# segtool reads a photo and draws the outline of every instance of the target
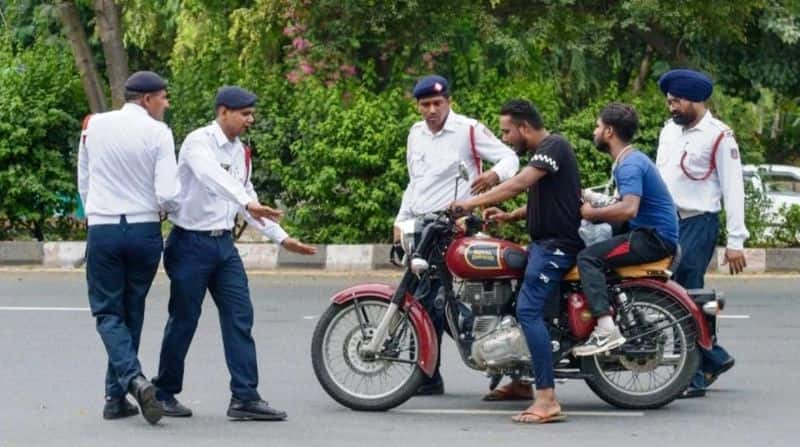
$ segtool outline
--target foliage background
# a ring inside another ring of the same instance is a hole
[[[409,92],[416,78],[436,71],[452,80],[454,109],[497,129],[497,110],[508,98],[521,97],[536,102],[549,129],[561,132],[575,145],[585,186],[604,183],[611,163],[592,148],[590,136],[597,111],[610,100],[632,102],[643,123],[635,144],[653,156],[659,132],[668,115],[655,80],[672,67],[687,66],[707,71],[717,82],[711,105],[716,114],[736,131],[745,163],[797,163],[800,140],[800,0],[682,0],[674,3],[651,0],[590,1],[586,0],[408,0],[388,2],[373,0],[119,0],[130,70],[152,69],[169,78],[172,108],[166,117],[179,143],[190,130],[211,121],[213,96],[220,85],[239,84],[260,94],[256,125],[247,136],[255,151],[254,180],[264,202],[279,202],[289,210],[284,226],[294,235],[314,243],[385,242],[390,238],[392,221],[406,183],[405,144],[408,128],[419,119]],[[0,189],[0,239],[21,238],[52,239],[81,236],[82,226],[67,216],[76,207],[75,160],[79,122],[88,110],[71,54],[54,13],[54,1],[0,0]],[[90,0],[76,0],[99,69],[105,64]],[[766,205],[754,195],[748,201],[748,222],[758,228]],[[755,237],[748,243],[793,245],[796,238]],[[787,225],[798,225],[797,210],[786,210]],[[523,237],[521,227],[510,235]]]

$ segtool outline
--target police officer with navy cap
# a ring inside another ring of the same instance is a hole
[[[407,160],[409,183],[402,197],[402,202],[395,221],[396,224],[432,212],[445,210],[454,199],[464,199],[488,190],[497,184],[516,175],[520,163],[514,151],[499,141],[486,126],[475,120],[454,112],[451,107],[449,82],[443,76],[431,75],[419,79],[412,92],[423,120],[416,123],[410,129],[407,142]],[[441,343],[444,325],[444,310],[432,304],[440,287],[440,281],[436,279],[431,282],[430,291],[417,291],[423,295],[422,299],[433,311],[431,315]],[[417,395],[440,395],[445,392],[438,361],[434,375],[426,380],[418,391]],[[471,188],[459,188],[457,198],[454,179],[459,173],[459,166],[465,164],[471,181]],[[395,224],[394,235],[395,247],[393,252],[399,252],[400,228]],[[495,164],[492,168],[483,172],[482,159]]]
[[[230,86],[219,89],[216,99],[216,119],[210,124],[190,133],[181,146],[178,164],[178,176],[181,188],[178,200],[181,209],[169,216],[174,226],[167,240],[164,256],[165,269],[171,281],[168,319],[162,344],[158,376],[153,381],[158,389],[157,397],[164,407],[166,416],[187,417],[193,413],[174,397],[182,391],[185,359],[201,313],[202,302],[208,289],[218,309],[226,361],[231,377],[230,384],[232,395],[227,415],[233,419],[286,420],[286,413],[271,407],[261,397],[258,391],[258,376],[255,344],[251,332],[254,318],[246,274],[231,232],[237,214],[241,214],[249,224],[286,249],[302,254],[314,254],[315,248],[290,238],[276,222],[283,213],[260,203],[251,181],[252,168],[248,150],[238,137],[254,122],[256,95],[240,87]]]
[[[659,80],[659,85],[667,100],[667,105],[672,116],[660,133],[657,157],[657,166],[678,208],[679,222],[679,243],[683,254],[674,277],[685,289],[698,289],[704,287],[704,275],[714,253],[719,229],[719,213],[724,202],[727,224],[727,246],[724,259],[732,275],[740,273],[747,265],[742,245],[749,235],[744,222],[744,187],[739,149],[731,128],[712,115],[705,103],[712,94],[713,84],[710,78],[702,72],[678,68],[665,73]],[[721,374],[733,367],[735,360],[715,341],[711,351],[703,351],[700,367],[683,397],[700,397],[705,395],[705,389]]]
[[[78,158],[78,189],[87,214],[88,228],[86,266],[90,307],[108,356],[105,391],[106,399],[103,415],[104,419],[116,419],[137,414],[139,410],[125,398],[128,392],[137,400],[144,418],[153,425],[163,416],[163,410],[155,398],[155,388],[143,375],[137,355],[145,310],[145,299],[157,270],[162,251],[160,213],[176,211],[178,187],[173,135],[170,129],[162,122],[165,109],[169,107],[166,89],[168,83],[154,72],[141,71],[133,74],[125,83],[125,105],[119,110],[90,116],[81,137]]]

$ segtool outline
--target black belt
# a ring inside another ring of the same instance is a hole
[[[231,233],[231,230],[202,230],[204,231],[196,230],[189,230],[178,226],[173,227],[178,231],[197,234],[209,237],[222,237],[227,235]]]

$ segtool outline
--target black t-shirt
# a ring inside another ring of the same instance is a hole
[[[576,157],[572,145],[559,134],[551,134],[542,141],[532,156],[528,165],[546,171],[546,175],[528,189],[527,214],[528,231],[532,241],[550,249],[558,249],[574,255],[585,246],[578,234],[580,223],[581,189]]]

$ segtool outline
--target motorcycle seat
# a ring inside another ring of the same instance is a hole
[[[668,279],[671,275],[670,269],[673,257],[669,256],[657,261],[636,265],[619,267],[613,270],[615,274],[622,278],[662,277]],[[563,281],[570,282],[576,282],[580,280],[580,274],[576,265],[563,277]]]

